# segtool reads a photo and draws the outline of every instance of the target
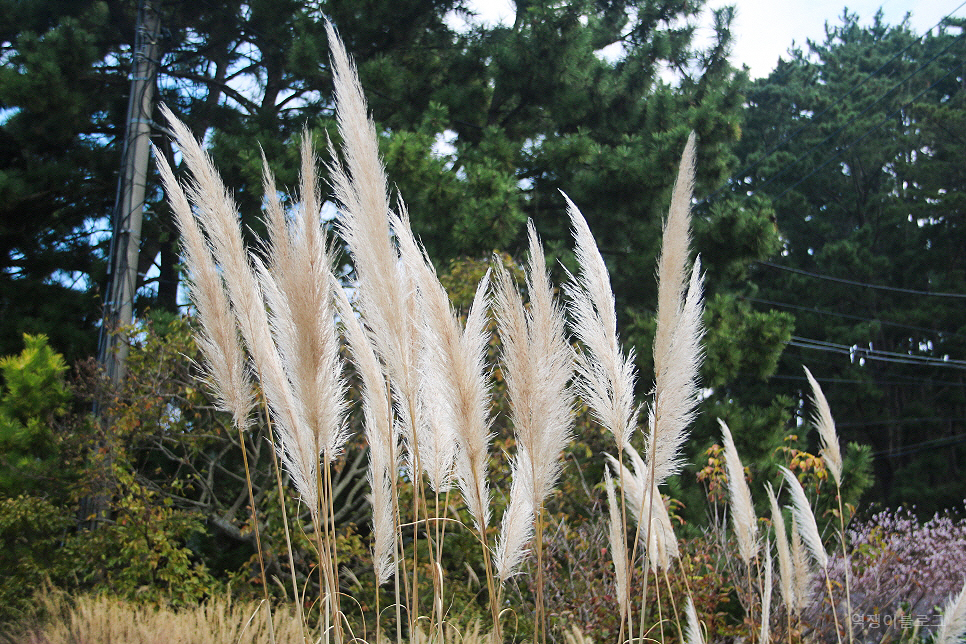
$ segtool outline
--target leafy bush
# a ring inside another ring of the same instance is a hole
[[[12,495],[49,489],[52,473],[59,472],[61,467],[57,436],[53,426],[55,419],[64,413],[71,396],[63,378],[68,368],[62,356],[54,352],[43,335],[32,336],[24,334],[25,347],[21,354],[0,359],[0,373],[3,379],[3,389],[0,395],[0,495]]]

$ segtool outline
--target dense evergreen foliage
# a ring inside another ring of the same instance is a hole
[[[748,91],[747,120],[739,152],[749,167],[730,185],[735,195],[752,199],[767,196],[772,200],[782,238],[781,256],[756,268],[756,308],[789,310],[796,318],[794,337],[777,373],[802,388],[800,364],[807,364],[827,382],[844,436],[872,447],[878,484],[874,498],[887,504],[915,503],[926,512],[956,504],[964,497],[961,474],[964,463],[964,332],[966,328],[962,156],[966,94],[963,83],[964,42],[961,22],[952,22],[921,37],[904,25],[888,26],[878,17],[865,27],[854,14],[846,14],[827,30],[826,39],[797,51]]]

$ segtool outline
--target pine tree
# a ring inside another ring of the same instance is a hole
[[[760,307],[778,307],[795,315],[795,334],[779,370],[793,397],[800,399],[807,388],[801,377],[801,364],[807,364],[822,379],[845,439],[870,444],[876,455],[877,498],[890,503],[913,501],[925,512],[959,501],[963,491],[954,482],[966,456],[961,446],[963,407],[962,348],[963,300],[936,293],[965,293],[960,215],[964,175],[953,159],[962,149],[963,45],[955,22],[920,37],[904,23],[890,27],[879,14],[866,26],[856,15],[845,13],[839,26],[829,27],[824,42],[809,42],[807,50],[797,50],[749,91],[749,111],[741,153],[749,169],[731,184],[738,199],[769,197],[772,201],[783,240],[782,258],[756,268]]]

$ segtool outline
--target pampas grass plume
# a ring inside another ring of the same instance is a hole
[[[616,497],[614,483],[609,471],[605,468],[605,487],[608,501],[609,519],[609,542],[611,554],[615,569],[615,577],[620,614],[622,621],[627,614],[628,608],[628,596],[629,578],[626,553],[627,549],[626,538],[621,517],[621,509]]]
[[[385,378],[371,345],[370,341],[351,307],[343,289],[337,288],[336,292],[338,309],[350,348],[351,355],[362,381],[361,394],[363,405],[365,433],[369,446],[369,465],[368,478],[371,490],[370,500],[373,514],[373,561],[378,585],[385,583],[395,571],[394,553],[395,547],[394,510],[392,496],[392,478],[396,470],[395,455],[396,436]]]
[[[815,408],[812,420],[819,432],[822,444],[821,455],[837,486],[841,486],[842,464],[842,459],[839,442],[834,422],[828,402],[819,384],[808,369],[804,368],[807,378],[812,390],[812,398]]]
[[[820,568],[825,569],[828,564],[828,559],[815,518],[803,489],[795,474],[783,466],[779,468],[788,486],[792,499],[793,514],[797,524],[797,528],[809,552]]]
[[[633,350],[624,355],[620,347],[617,331],[615,304],[608,271],[587,223],[574,203],[565,195],[575,243],[575,254],[580,268],[577,279],[572,275],[565,289],[568,298],[573,330],[586,350],[578,354],[577,365],[578,378],[576,384],[579,392],[592,411],[597,421],[614,435],[619,451],[629,449],[631,436],[636,428],[639,410],[634,398],[636,375]]]
[[[511,417],[519,453],[514,462],[514,481],[511,493],[511,507],[506,518],[516,524],[518,517],[529,514],[535,519],[541,511],[543,502],[556,485],[561,470],[563,450],[572,438],[573,418],[573,396],[569,383],[573,370],[572,351],[566,339],[563,313],[555,300],[545,264],[543,250],[531,220],[528,224],[529,256],[526,278],[530,302],[529,310],[524,307],[522,299],[507,270],[502,267],[498,270],[495,308],[503,349],[504,374],[511,406]],[[498,548],[499,558],[509,562],[518,560],[509,544],[523,545],[522,536],[504,528]],[[531,486],[532,494],[529,511],[518,506],[527,503],[513,494],[519,490],[515,478],[526,465],[532,468],[525,484]],[[500,576],[504,579],[509,570],[504,562]]]
[[[958,644],[966,634],[966,581],[962,589],[955,597],[950,597],[944,608],[942,620],[934,640],[936,644]]]
[[[188,188],[188,196],[197,208],[199,220],[208,235],[214,259],[221,271],[237,326],[253,360],[271,413],[279,430],[280,445],[276,446],[285,467],[291,474],[296,488],[317,518],[319,495],[317,471],[318,461],[318,445],[303,421],[305,415],[293,392],[272,334],[261,289],[243,242],[235,207],[211,160],[185,125],[166,106],[160,106],[185,162],[194,177]]]
[[[686,621],[685,640],[687,644],[704,644],[704,639],[700,622],[699,622],[692,598],[688,595],[685,609],[686,615]]]
[[[679,557],[679,549],[667,509],[660,494],[651,494],[652,490],[649,469],[637,451],[632,447],[626,452],[633,467],[633,471],[609,454],[604,454],[622,485],[627,504],[637,525],[636,535],[643,540],[648,539],[645,547],[652,570],[665,569],[670,565],[670,559]],[[648,516],[651,522],[648,526]]]
[[[799,613],[811,603],[811,572],[807,554],[801,538],[798,520],[792,513],[792,529],[790,535],[790,550],[792,562],[794,589],[794,602],[790,609],[794,612]]]
[[[250,411],[255,402],[243,348],[240,344],[234,319],[221,277],[201,228],[192,211],[184,191],[162,154],[155,149],[155,156],[165,189],[180,231],[185,262],[190,278],[189,292],[197,310],[197,317],[201,325],[196,337],[198,345],[205,359],[206,383],[215,394],[220,407],[231,414],[236,427],[244,430],[249,426]]]
[[[795,604],[793,578],[794,574],[791,553],[783,514],[770,483],[766,483],[766,490],[769,500],[771,512],[771,519],[775,534],[775,542],[778,556],[779,568],[779,587],[786,609],[791,610]]]
[[[734,443],[732,435],[728,426],[723,420],[718,419],[723,439],[733,528],[737,538],[740,556],[747,566],[751,566],[758,553],[757,532],[757,519],[755,513],[750,490],[744,475],[744,470]]]
[[[767,644],[770,640],[770,626],[771,598],[773,586],[773,568],[770,547],[766,538],[765,549],[765,558],[764,579],[762,588],[761,607],[761,624],[760,629],[759,644]]]

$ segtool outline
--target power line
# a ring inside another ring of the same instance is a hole
[[[961,299],[966,299],[966,294],[956,293],[924,291],[879,285],[851,280],[812,272],[759,260],[757,264],[810,277],[849,285],[910,295],[942,297]]]
[[[836,422],[836,427],[842,428],[859,427],[886,426],[896,424],[929,423],[941,423],[955,422],[960,423],[964,421],[964,418],[942,417],[915,417],[911,418],[893,418],[875,421]]]
[[[779,307],[811,313],[865,322],[870,322],[892,327],[936,335],[941,335],[951,337],[957,337],[966,339],[966,335],[937,329],[921,327],[886,321],[876,318],[870,318],[811,307],[756,298],[748,296],[738,296],[739,298],[747,301],[765,305]]]
[[[895,449],[880,450],[872,453],[872,457],[882,456],[895,457],[904,456],[941,447],[946,447],[960,444],[966,442],[966,433],[962,433],[951,436],[928,440]]]
[[[966,370],[966,361],[960,360],[938,358],[879,350],[851,345],[846,345],[796,336],[792,336],[787,345],[805,349],[829,352],[849,356],[850,360],[870,360],[911,365],[954,368]]]

